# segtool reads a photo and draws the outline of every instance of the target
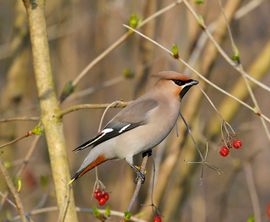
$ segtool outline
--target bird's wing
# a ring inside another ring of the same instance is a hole
[[[104,128],[97,136],[84,143],[75,149],[74,151],[82,150],[88,147],[94,147],[101,143],[117,136],[137,127],[143,125],[147,122],[148,114],[151,110],[158,106],[158,102],[153,99],[143,99],[136,100],[130,104],[125,108],[118,113]]]

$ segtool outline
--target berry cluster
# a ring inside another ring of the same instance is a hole
[[[154,218],[153,222],[162,222],[161,216],[157,214],[157,215],[154,216]]]
[[[102,206],[106,204],[106,203],[109,199],[109,193],[104,191],[105,190],[102,190],[98,188],[97,188],[94,193],[94,197],[98,202],[100,206]]]
[[[242,147],[242,143],[240,139],[236,139],[234,140],[226,145],[225,145],[221,147],[219,152],[222,157],[225,157],[229,155],[231,147],[232,148],[238,149]]]

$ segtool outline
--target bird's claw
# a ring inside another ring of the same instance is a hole
[[[145,179],[145,174],[140,171],[137,171],[136,173],[137,177],[136,175],[135,183],[138,183],[136,182],[141,181],[142,185],[144,183]]]

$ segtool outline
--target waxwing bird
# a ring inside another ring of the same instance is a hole
[[[84,143],[75,149],[76,152],[87,148],[91,150],[78,170],[71,179],[72,182],[100,164],[108,160],[117,159],[125,159],[127,162],[142,180],[144,180],[144,176],[133,164],[133,156],[140,153],[144,153],[151,150],[163,140],[168,135],[175,125],[179,114],[180,104],[181,100],[188,90],[194,85],[198,84],[198,81],[191,79],[189,76],[172,71],[164,71],[151,76],[157,78],[157,81],[152,89],[142,96],[133,101],[106,124],[106,126],[93,138]]]

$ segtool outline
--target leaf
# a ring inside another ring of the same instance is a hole
[[[16,185],[17,183],[17,192],[20,192],[22,187],[22,181],[20,177],[18,177],[17,180]]]
[[[108,205],[105,210],[105,213],[104,213],[106,217],[110,217],[111,213],[110,207]]]
[[[255,219],[253,215],[252,215],[248,217],[247,222],[255,222]]]
[[[93,213],[95,217],[99,217],[100,216],[100,212],[99,212],[98,208],[94,207],[93,209]]]
[[[205,27],[204,19],[202,15],[199,15],[198,18],[198,22],[200,26],[200,27],[204,29]]]
[[[7,169],[11,168],[12,166],[12,162],[10,161],[5,161],[4,163],[4,167]]]
[[[135,74],[134,73],[131,69],[127,68],[123,70],[123,74],[125,78],[130,79],[134,78]]]
[[[46,188],[48,185],[49,181],[49,177],[47,176],[42,175],[40,178],[40,183],[42,187]]]
[[[178,59],[179,57],[179,50],[177,45],[175,44],[173,44],[171,50],[172,53],[174,58]]]
[[[204,0],[195,0],[195,3],[199,5],[204,3]]]
[[[32,130],[31,131],[32,134],[37,135],[41,135],[42,134],[44,130],[43,127],[40,126],[40,124],[36,125],[38,126],[34,126],[36,127]]]
[[[60,102],[63,102],[68,96],[74,92],[75,88],[75,86],[74,86],[72,81],[68,81],[65,85],[60,96]]]
[[[131,212],[127,211],[125,211],[124,213],[124,217],[127,221],[128,220],[130,219],[132,215]]]
[[[135,29],[136,28],[138,27],[140,20],[136,14],[132,14],[129,19],[129,26]]]
[[[235,50],[234,55],[231,57],[233,61],[238,62],[236,63],[240,63],[240,54],[238,50]]]

